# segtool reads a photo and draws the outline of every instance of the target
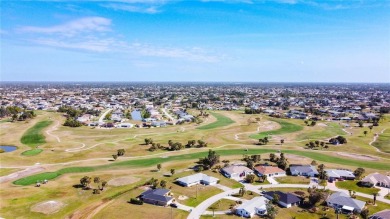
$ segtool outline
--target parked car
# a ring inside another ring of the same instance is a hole
[[[169,205],[173,208],[177,208],[178,207],[177,204],[173,203],[172,203]]]

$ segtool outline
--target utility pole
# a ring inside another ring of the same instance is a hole
[[[173,207],[171,207],[171,219],[173,219]]]
[[[196,200],[198,196],[198,184],[196,184]]]

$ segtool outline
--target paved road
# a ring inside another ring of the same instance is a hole
[[[108,113],[112,111],[112,109],[108,109],[107,111],[103,113],[99,119],[99,124],[103,123],[103,121],[105,117]]]
[[[214,203],[221,199],[225,198],[230,195],[238,193],[239,189],[240,188],[236,189],[232,189],[213,196],[208,199],[204,201],[192,210],[187,219],[196,219],[200,218],[201,215],[211,213],[206,211],[210,205],[211,206]],[[242,184],[245,186],[246,190],[251,191],[258,193],[259,193],[259,188],[308,188],[312,186],[313,185],[307,184],[274,184],[262,185]],[[327,189],[334,191],[337,191],[349,193],[348,192],[347,190],[337,188],[334,183],[328,183]],[[378,196],[376,201],[379,201],[390,204],[390,200],[386,199],[382,196]],[[357,191],[356,195],[359,196],[368,198],[372,199],[373,197],[374,196],[362,193],[358,193]]]
[[[161,108],[162,112],[173,122],[174,125],[176,122],[176,120],[167,112],[165,108]]]

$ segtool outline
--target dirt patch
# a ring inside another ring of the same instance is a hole
[[[323,123],[318,123],[317,126],[324,127],[329,126],[327,124]]]
[[[25,177],[42,171],[45,169],[42,167],[31,167],[24,170],[19,171],[5,176],[0,177],[0,183],[8,182],[10,181],[17,180],[17,179]]]
[[[109,181],[108,180],[108,185],[113,186],[119,186],[128,185],[139,181],[140,179],[135,177],[129,176],[124,176],[126,177],[121,177],[113,179]]]
[[[367,155],[352,154],[350,153],[338,152],[337,154],[342,156],[356,159],[370,161],[377,161],[378,159],[374,157]]]
[[[184,200],[188,199],[188,197],[183,195],[180,195],[178,198],[178,200]]]
[[[61,208],[65,206],[66,205],[62,202],[58,201],[50,200],[51,201],[41,202],[32,206],[30,210],[33,212],[36,212],[46,214],[46,215],[51,214],[58,212]]]

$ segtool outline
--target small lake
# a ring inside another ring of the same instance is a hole
[[[0,146],[0,149],[4,150],[4,152],[11,152],[17,149],[17,147],[15,146]]]
[[[139,111],[135,110],[131,112],[132,120],[141,121],[142,121],[141,111]]]

